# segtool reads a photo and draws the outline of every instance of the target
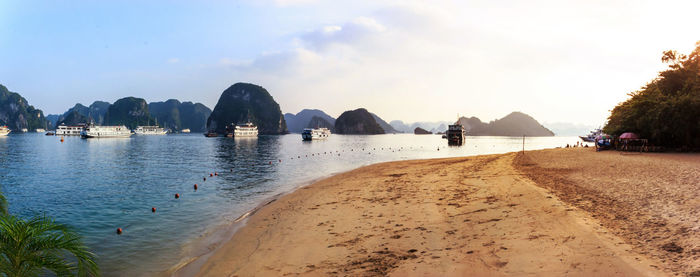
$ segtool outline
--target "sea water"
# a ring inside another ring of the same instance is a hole
[[[0,136],[0,188],[8,200],[11,213],[25,218],[44,215],[71,226],[84,237],[84,241],[98,257],[98,261],[104,276],[128,276],[151,275],[167,270],[192,255],[191,244],[212,234],[212,230],[226,228],[237,218],[265,200],[327,176],[378,162],[502,153],[525,150],[560,147],[580,141],[575,137],[467,137],[465,146],[448,147],[446,140],[437,135],[392,134],[367,136],[353,135],[333,135],[327,140],[304,142],[299,134],[235,139],[222,137],[209,139],[200,134],[180,134],[160,136],[134,136],[130,138],[86,139],[67,137],[61,143],[60,138],[31,133]],[[117,235],[116,228],[123,228],[123,234]]]

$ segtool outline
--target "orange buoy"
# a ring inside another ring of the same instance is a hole
[[[177,192],[175,195],[175,199],[178,199],[180,196]]]
[[[280,164],[282,162],[280,158],[279,160]]]
[[[121,233],[122,235],[122,229],[121,228],[117,228],[116,233],[120,235]]]
[[[233,172],[233,169],[230,169],[230,172]]]
[[[269,164],[271,165],[272,163],[270,160]]]
[[[194,184],[193,188],[194,186],[194,190],[197,190],[198,189],[198,185],[196,184]]]
[[[214,176],[211,172],[210,175],[210,177],[213,177]]]
[[[204,176],[203,181],[206,181],[206,177],[205,178]]]
[[[155,213],[156,212],[156,208],[154,207],[152,207],[152,212]]]

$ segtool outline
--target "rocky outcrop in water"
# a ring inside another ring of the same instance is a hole
[[[273,98],[266,89],[257,85],[246,83],[236,83],[223,92],[207,121],[207,129],[214,130],[218,133],[225,133],[227,124],[242,124],[250,121],[258,127],[259,134],[282,134],[287,133],[287,126],[284,117],[281,112],[279,105]]]
[[[363,134],[367,135],[372,134],[384,134],[384,131],[376,121],[374,117],[365,108],[361,108],[351,111],[347,111],[343,113],[336,119],[335,126],[335,132],[339,134]]]
[[[334,125],[325,119],[321,117],[317,116],[313,116],[305,128],[326,128],[330,130],[330,131],[334,133],[335,132]]]
[[[529,115],[519,112],[514,112],[502,118],[486,123],[475,117],[467,118],[462,116],[457,122],[465,127],[468,135],[477,136],[554,136],[553,132],[543,126],[537,121]]]
[[[181,102],[175,99],[170,99],[164,102],[152,102],[148,105],[150,114],[157,120],[159,126],[175,131],[179,131],[183,129],[189,129],[193,132],[206,132],[206,123],[208,118],[212,112],[209,108],[200,103],[186,102]]]
[[[333,126],[336,119],[330,116],[321,110],[315,109],[305,109],[296,114],[287,113],[284,115],[285,121],[287,125],[288,131],[294,133],[301,133],[303,129],[308,127],[313,117],[318,117],[323,119],[329,123]]]
[[[75,125],[83,123],[93,123],[101,126],[104,122],[104,118],[111,103],[100,101],[96,101],[88,107],[87,107],[79,103],[73,107],[63,114],[59,116],[53,127],[63,124],[68,125]]]
[[[48,128],[48,122],[44,116],[42,111],[28,104],[27,100],[17,93],[11,92],[4,86],[0,84],[0,126],[6,126],[14,131],[18,131],[24,128],[31,130],[39,128]]]
[[[418,127],[414,129],[414,134],[418,135],[431,134],[433,133],[431,132],[419,127]]]
[[[396,130],[388,123],[375,114],[373,113],[371,113],[372,116],[379,125],[384,131],[384,133],[390,134],[391,133],[400,133],[400,132]]]
[[[155,124],[155,120],[151,116],[149,112],[148,105],[143,98],[127,97],[117,100],[114,104],[110,105],[105,116],[104,125],[124,125],[130,129],[134,129],[140,125],[151,125]]]

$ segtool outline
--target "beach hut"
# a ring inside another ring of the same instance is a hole
[[[644,152],[648,151],[648,143],[647,139],[641,139],[639,135],[631,132],[625,132],[619,136],[618,141],[616,145],[616,150],[627,151],[637,151]]]
[[[622,134],[618,137],[622,140],[634,139],[638,139],[640,138],[637,134],[630,132],[626,132]]]

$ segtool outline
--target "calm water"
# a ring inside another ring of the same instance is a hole
[[[149,275],[166,270],[195,252],[191,246],[223,226],[227,226],[239,216],[269,198],[325,176],[382,161],[462,156],[519,151],[522,147],[522,137],[468,137],[467,144],[460,147],[446,147],[446,141],[435,135],[396,135],[352,136],[334,135],[326,141],[302,142],[299,134],[279,136],[262,136],[256,139],[205,138],[200,134],[184,134],[161,136],[135,136],[129,139],[83,139],[68,136],[62,144],[60,138],[28,133],[0,137],[0,187],[8,199],[11,213],[25,217],[44,214],[75,227],[84,237],[87,244],[98,256],[102,271],[106,276]],[[525,139],[525,149],[552,148],[576,143],[577,137],[540,137]],[[125,229],[122,235],[114,234],[117,227]],[[219,172],[219,177],[208,177],[212,172]],[[174,199],[174,193],[180,193],[180,199]],[[151,207],[157,207],[157,213],[151,213]],[[199,185],[198,191],[192,190],[195,183]]]

